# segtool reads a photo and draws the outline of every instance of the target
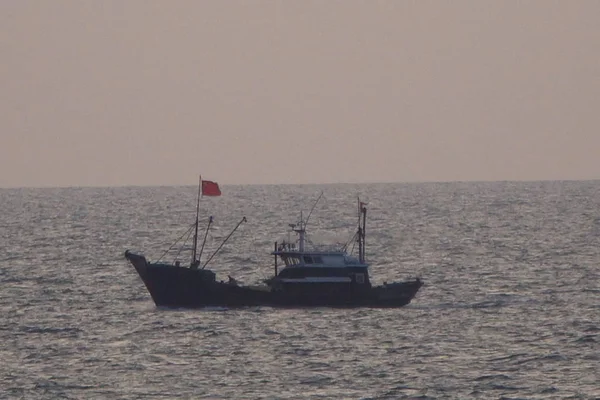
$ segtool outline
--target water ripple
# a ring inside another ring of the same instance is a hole
[[[0,398],[71,399],[172,399],[177,398],[264,399],[451,399],[460,398],[537,399],[600,398],[597,380],[600,344],[598,316],[600,265],[600,182],[573,182],[248,186],[223,187],[224,196],[201,202],[201,213],[215,216],[216,229],[209,244],[213,246],[244,215],[249,219],[212,267],[221,277],[230,274],[243,282],[256,283],[271,273],[270,243],[288,235],[284,231],[301,207],[307,210],[322,189],[325,199],[310,220],[315,237],[347,238],[354,223],[354,200],[358,192],[369,204],[371,217],[367,245],[375,284],[419,275],[427,283],[411,305],[395,310],[359,309],[278,310],[272,308],[177,310],[155,308],[136,273],[122,260],[124,249],[140,249],[155,258],[183,233],[194,216],[196,187],[132,188],[0,189],[0,234],[6,245],[0,260],[1,295]]]

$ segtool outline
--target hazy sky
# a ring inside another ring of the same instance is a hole
[[[0,4],[0,187],[196,184],[198,174],[224,184],[491,180],[600,179],[600,1],[326,1],[289,0],[275,1],[188,1],[106,0],[40,1],[2,0]]]

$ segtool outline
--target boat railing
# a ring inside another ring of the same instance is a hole
[[[304,253],[326,253],[330,252],[335,253],[345,253],[344,246],[345,245],[337,243],[335,244],[315,244],[310,242],[306,242],[304,246]],[[282,251],[299,252],[299,246],[295,243],[289,243],[283,242],[278,244],[277,251]]]
[[[305,247],[305,252],[307,251],[324,252],[344,252],[344,248],[343,250],[344,245],[342,244],[313,244],[311,243],[306,246]]]

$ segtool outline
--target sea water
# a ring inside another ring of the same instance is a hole
[[[600,398],[600,181],[534,182],[222,186],[222,197],[204,197],[200,203],[200,238],[209,216],[215,217],[201,258],[205,262],[243,216],[246,220],[208,265],[224,281],[228,274],[245,284],[258,284],[273,273],[273,242],[295,239],[288,225],[308,216],[316,198],[323,192],[308,221],[309,239],[314,242],[349,243],[357,224],[357,197],[368,204],[366,248],[374,285],[418,276],[426,282],[411,304],[399,309],[274,309],[266,307],[239,309],[173,310],[156,308],[139,277],[122,256],[126,249],[139,251],[156,261],[195,221],[196,187],[163,187],[0,189],[0,399],[333,399],[453,399],[457,398],[583,399]],[[178,257],[189,263],[190,238]],[[181,245],[163,258],[173,262]]]

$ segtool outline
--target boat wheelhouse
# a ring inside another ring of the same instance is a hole
[[[275,247],[272,253],[275,259],[275,276],[266,282],[275,290],[300,295],[323,297],[335,297],[339,300],[348,301],[350,296],[355,296],[361,292],[369,291],[371,287],[368,270],[369,266],[365,261],[364,243],[365,239],[366,208],[363,203],[359,203],[359,224],[358,229],[353,239],[358,242],[359,254],[358,258],[353,256],[346,251],[347,245],[340,248],[307,245],[306,230],[307,222],[300,218],[300,223],[289,225],[297,235],[297,242],[289,242],[275,243]],[[283,267],[280,272],[278,270],[281,261]]]

